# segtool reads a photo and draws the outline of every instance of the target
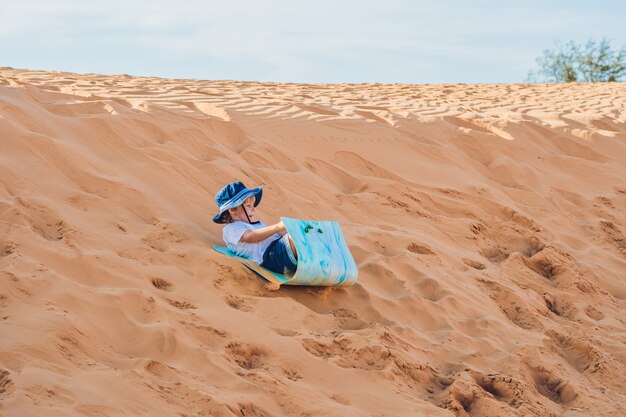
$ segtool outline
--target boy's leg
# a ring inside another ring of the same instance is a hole
[[[289,242],[291,248],[295,258],[298,259],[298,256],[296,248],[294,243],[290,235],[287,232],[287,235]]]

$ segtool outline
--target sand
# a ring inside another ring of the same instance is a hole
[[[486,85],[319,85],[165,79],[0,69],[0,415],[5,416],[600,416],[626,416],[626,84]],[[339,221],[360,271],[357,285],[347,288],[272,287],[237,262],[210,249],[221,241],[221,227],[210,220],[217,211],[214,196],[219,187],[236,180],[265,189],[259,217],[269,225],[282,217]]]

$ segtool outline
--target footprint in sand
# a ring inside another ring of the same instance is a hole
[[[428,247],[424,245],[419,244],[415,242],[411,242],[407,247],[407,248],[410,252],[422,255],[434,255],[435,253]]]
[[[559,404],[567,404],[574,400],[578,395],[578,393],[572,384],[559,378],[556,373],[544,367],[540,366],[538,367],[529,367],[528,370],[537,390],[539,393],[553,402]]]
[[[9,372],[4,370],[0,370],[0,395],[3,394],[9,390],[9,389],[12,385],[12,381],[9,377]]]
[[[600,228],[604,234],[606,238],[610,241],[621,254],[626,255],[626,239],[619,228],[612,222],[603,220],[599,222]]]
[[[468,226],[473,235],[479,235],[485,233],[487,229],[486,226],[481,223],[473,223]]]
[[[166,298],[169,304],[173,306],[178,309],[184,310],[189,309],[197,309],[197,307],[189,302],[173,300],[168,298]]]
[[[252,403],[238,403],[236,407],[231,406],[227,405],[228,409],[232,412],[232,415],[242,416],[261,417],[269,417],[272,415],[260,407]]]
[[[486,266],[482,263],[478,261],[466,258],[462,258],[462,262],[468,266],[473,268],[477,270],[481,270],[486,269]]]
[[[170,247],[179,244],[187,239],[185,232],[175,225],[164,223],[159,223],[157,230],[142,238],[142,241],[155,250],[160,252],[164,252],[168,251]]]
[[[380,370],[385,369],[392,359],[390,351],[382,345],[370,345],[359,347],[353,347],[351,341],[346,338],[336,338],[329,343],[325,343],[311,339],[305,339],[301,341],[304,348],[313,355],[324,359],[335,358],[334,363],[339,366],[345,368],[356,368],[366,370]]]
[[[168,365],[166,365],[158,361],[154,360],[149,360],[144,367],[146,371],[154,375],[161,377],[173,377],[176,373],[175,369]]]
[[[413,362],[410,358],[410,354],[407,355],[401,351],[394,351],[392,356],[393,362],[393,366],[388,369],[390,375],[397,376],[404,386],[409,388],[420,387],[423,394],[432,399],[432,394],[439,393],[445,389],[452,381],[442,375],[428,364]]]
[[[16,252],[18,247],[18,246],[15,242],[9,241],[4,243],[0,243],[0,257],[3,257],[8,256]]]
[[[225,349],[225,354],[228,359],[244,369],[249,370],[259,369],[264,367],[267,354],[265,350],[257,346],[245,343],[235,342],[230,342]]]
[[[470,411],[479,398],[478,395],[478,391],[474,383],[460,379],[456,379],[446,390],[447,396],[441,404],[435,403],[435,405],[453,412],[458,416],[468,415]]]
[[[351,401],[347,398],[337,394],[334,394],[329,397],[329,398],[334,401],[345,406],[347,406],[351,405]]]
[[[617,367],[611,365],[610,358],[591,342],[580,338],[573,337],[553,331],[547,333],[557,347],[559,354],[564,357],[567,362],[579,372],[591,374],[601,371],[615,371]]]
[[[481,251],[482,256],[483,256],[493,263],[501,263],[509,257],[509,253],[502,249],[493,247],[495,248],[488,248]]]
[[[369,325],[367,322],[360,320],[355,312],[349,309],[341,308],[336,309],[331,311],[338,324],[338,327],[344,330],[360,330],[365,328]]]
[[[298,381],[303,378],[299,370],[298,370],[294,368],[284,367],[282,370],[289,380],[294,381]]]
[[[475,371],[472,376],[478,385],[485,391],[490,394],[496,399],[516,408],[528,400],[523,398],[523,394],[526,390],[526,387],[521,382],[514,379],[512,377],[500,374],[492,374],[486,375]]]
[[[228,337],[228,333],[224,330],[215,328],[211,326],[199,323],[196,323],[188,321],[180,321],[180,324],[196,339],[204,346],[213,348],[223,343],[224,338]]]
[[[546,306],[550,311],[558,316],[566,318],[570,320],[575,320],[577,315],[579,311],[577,307],[564,296],[560,295],[553,295],[546,292],[543,296]]]
[[[225,298],[227,304],[231,307],[235,309],[240,311],[249,312],[254,309],[254,303],[250,300],[234,295],[227,295]]]
[[[497,303],[501,310],[510,321],[516,325],[524,329],[530,330],[543,328],[541,321],[537,317],[527,306],[528,304],[512,291],[499,286],[496,287],[498,288],[491,292],[490,297]]]
[[[561,266],[552,259],[547,255],[543,253],[539,253],[527,260],[526,265],[532,270],[543,277],[553,282],[561,270]]]
[[[588,305],[585,309],[585,312],[587,316],[597,321],[603,320],[605,318],[605,314],[592,305]]]
[[[70,229],[66,222],[56,213],[50,208],[22,198],[16,198],[21,208],[20,213],[26,218],[32,229],[34,231],[48,241],[60,241],[66,236]]]
[[[507,248],[512,252],[518,252],[527,258],[530,258],[542,251],[546,246],[535,236],[520,236],[522,237],[511,239],[507,244]]]
[[[161,278],[152,278],[151,281],[152,285],[156,288],[163,291],[172,291],[173,287],[173,284],[172,284],[166,280]]]

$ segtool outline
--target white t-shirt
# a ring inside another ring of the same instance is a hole
[[[239,242],[241,238],[246,231],[268,226],[260,220],[257,224],[252,224],[240,221],[236,221],[228,224],[223,229],[223,238],[228,248],[238,255],[249,259],[258,264],[263,263],[263,254],[271,242],[281,237],[276,233],[265,239],[256,243]]]

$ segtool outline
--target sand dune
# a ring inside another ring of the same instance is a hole
[[[613,416],[626,415],[626,213],[626,84],[494,85],[318,85],[166,79],[1,69],[0,74],[0,416]],[[221,227],[210,220],[216,211],[214,194],[223,184],[236,180],[265,189],[259,212],[267,224],[282,216],[339,221],[360,270],[359,283],[349,288],[271,287],[239,263],[210,249],[221,242]]]

